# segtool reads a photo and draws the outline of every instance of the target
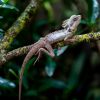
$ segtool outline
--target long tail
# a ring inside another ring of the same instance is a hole
[[[34,45],[32,48],[26,56],[23,62],[20,74],[19,83],[19,100],[21,100],[21,95],[22,85],[22,81],[24,70],[26,65],[29,60],[30,58],[31,60],[31,58],[35,53],[37,50],[37,48],[34,48]]]

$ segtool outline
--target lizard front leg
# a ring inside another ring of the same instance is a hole
[[[74,43],[75,39],[72,38],[73,36],[72,37],[65,40],[64,40],[66,45],[72,43]]]
[[[45,48],[40,48],[36,54],[38,54],[38,56],[34,63],[34,64],[38,61],[41,56],[41,55],[43,52],[47,54],[52,57],[56,56],[55,55],[53,51],[53,50],[52,46],[48,43],[43,47]]]

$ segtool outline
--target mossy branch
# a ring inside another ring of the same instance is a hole
[[[100,40],[100,32],[95,32],[93,33],[92,31],[91,33],[80,35],[76,35],[66,41],[61,44],[64,44],[60,46],[63,46],[67,44],[70,45],[76,44],[82,42],[86,41],[84,42],[90,42],[91,40],[95,41],[93,40]],[[27,54],[30,49],[31,49],[34,44],[31,45],[22,47],[21,47],[12,51],[8,52],[3,58],[1,61],[0,59],[0,65],[2,65],[8,61],[9,60],[15,57],[22,55]],[[60,45],[54,44],[52,45],[55,47],[59,46]],[[4,58],[6,60],[3,60]]]
[[[27,6],[25,10],[20,16],[13,24],[5,33],[5,34],[4,38],[0,41],[0,51],[6,49],[8,49],[10,45],[13,41],[14,39],[20,32],[30,20],[33,16],[37,9],[39,4],[38,4],[40,0],[31,0],[31,1],[28,6]]]
[[[90,33],[89,33],[81,35],[76,35],[69,39],[64,43],[64,45],[66,44],[70,44],[68,45],[72,44],[76,44],[82,42],[89,42],[97,40],[100,40],[100,32],[92,32]]]
[[[33,44],[32,45],[21,47],[17,49],[15,49],[9,52],[3,56],[4,55],[1,55],[2,59],[0,59],[0,67],[2,65],[11,59],[15,57],[23,55],[27,53],[28,53],[28,51],[32,48]]]

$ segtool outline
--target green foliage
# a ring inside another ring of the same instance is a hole
[[[73,89],[75,89],[78,85],[79,84],[79,78],[80,78],[80,75],[83,67],[84,65],[84,63],[86,58],[86,54],[85,53],[82,53],[79,55],[80,56],[76,58],[72,65],[71,71],[69,76],[69,79],[67,80],[67,88],[64,90],[64,93],[65,95],[68,95],[69,93],[72,92]],[[68,94],[67,94],[68,93]]]
[[[65,50],[69,47],[67,46],[63,46],[65,47],[61,47],[58,49],[53,50],[55,51],[56,56],[59,56],[65,52]]]
[[[23,79],[22,90],[22,100],[32,100],[30,99],[39,100],[52,100],[50,99],[57,100],[100,100],[100,90],[99,88],[100,84],[99,80],[100,74],[100,60],[99,62],[100,57],[99,50],[100,50],[99,43],[93,42],[88,44],[86,43],[81,43],[76,45],[61,47],[63,48],[56,48],[55,47],[54,52],[56,56],[55,58],[52,58],[47,55],[43,53],[41,57],[33,67],[34,60],[35,61],[37,56],[33,56],[32,58],[27,64],[25,68]],[[87,33],[91,31],[96,31],[100,30],[99,27],[99,23],[97,19],[99,19],[100,17],[100,10],[99,5],[100,7],[98,0],[82,0],[84,1],[86,5],[82,5],[82,9],[79,5],[83,1],[79,0],[44,0],[41,4],[40,8],[34,16],[30,23],[28,23],[26,27],[19,34],[11,45],[9,51],[25,45],[29,45],[32,44],[37,41],[42,37],[51,32],[60,29],[62,21],[69,17],[73,14],[82,14],[82,20],[80,24],[76,33],[77,34],[83,34]],[[25,55],[22,56],[14,58],[5,64],[0,69],[0,99],[5,96],[6,97],[7,96],[12,100],[12,97],[17,100],[18,100],[18,92],[19,74],[22,63],[25,57]],[[1,0],[0,3],[0,39],[2,39],[5,34],[5,32],[16,20],[18,18],[29,2],[29,0],[16,0]],[[86,15],[80,11],[84,10],[85,7],[86,9]],[[77,1],[77,4],[74,2]]]
[[[5,9],[4,8],[8,9],[12,9],[16,11],[19,11],[18,8],[15,7],[7,3],[9,3],[9,0],[1,0],[0,3],[0,8],[1,8]]]
[[[5,89],[5,90],[9,89],[9,90],[16,87],[16,85],[12,82],[7,79],[5,79],[1,77],[0,78],[0,87],[1,89]]]
[[[0,0],[2,3],[8,3],[10,1],[8,0]]]
[[[89,21],[92,25],[93,24],[95,23],[97,18],[99,14],[99,4],[97,0],[87,0],[88,8],[89,8],[88,11],[88,15]]]
[[[48,57],[48,59],[46,60],[48,60],[45,67],[46,74],[50,77],[52,77],[54,73],[56,68],[56,64],[52,59]]]
[[[40,92],[46,91],[52,88],[55,89],[63,89],[67,87],[67,86],[63,81],[59,80],[50,79],[46,79],[41,82],[42,84],[40,88],[37,90]]]
[[[19,11],[16,7],[9,5],[5,4],[1,4],[3,5],[0,5],[0,9],[1,8],[13,9],[17,11]]]

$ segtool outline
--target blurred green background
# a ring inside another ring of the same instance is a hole
[[[77,100],[100,100],[100,41],[96,41],[89,43],[84,42],[74,45],[69,46],[60,48],[61,49],[54,49],[54,51],[56,55],[56,57],[52,59],[52,58],[45,54],[43,54],[39,61],[33,67],[33,62],[35,61],[36,57],[37,56],[33,56],[26,66],[26,68],[24,72],[22,88],[22,100]],[[74,14],[80,14],[82,15],[82,19],[77,31],[76,34],[83,34],[91,32],[96,32],[100,30],[100,0],[42,0],[42,2],[38,10],[31,21],[21,32],[14,40],[9,50],[10,51],[16,48],[32,44],[37,41],[38,41],[40,37],[44,36],[49,33],[56,30],[61,29],[61,25],[62,21]],[[22,63],[25,57],[25,55],[22,56],[14,58],[5,64],[1,67],[0,68],[0,100],[4,100],[4,98],[6,98],[12,100],[18,100],[18,90],[19,74]],[[0,0],[0,39],[2,39],[5,33],[5,32],[14,22],[20,15],[24,10],[29,3],[30,0]]]

